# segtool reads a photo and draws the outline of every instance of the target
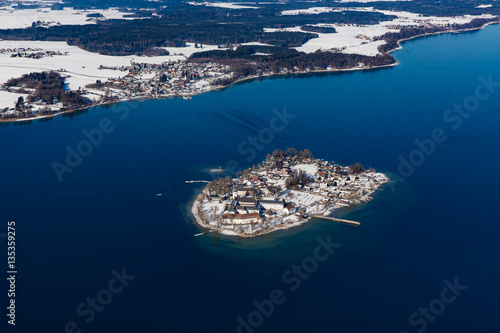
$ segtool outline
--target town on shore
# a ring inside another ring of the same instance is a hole
[[[44,76],[59,76],[60,86],[56,91],[52,82],[38,79],[29,81],[36,73],[26,74],[19,78],[13,78],[0,86],[0,92],[20,94],[20,97],[9,107],[0,109],[0,121],[11,121],[30,120],[50,117],[96,106],[122,102],[138,99],[156,99],[180,97],[191,100],[191,96],[210,91],[224,88],[235,83],[250,79],[280,75],[320,72],[358,70],[395,66],[397,62],[386,65],[376,66],[370,66],[360,63],[355,67],[340,69],[328,67],[327,69],[309,68],[305,69],[281,67],[277,72],[269,69],[259,70],[256,74],[237,77],[230,66],[214,62],[191,62],[183,60],[173,62],[165,62],[161,64],[132,62],[131,66],[122,66],[110,67],[101,65],[99,69],[116,71],[123,74],[119,77],[105,80],[98,80],[77,90],[65,91],[65,76],[70,75],[63,68],[57,71],[43,72]],[[61,55],[55,52],[37,53],[23,53],[19,56],[16,49],[15,56],[30,58]],[[70,94],[76,97],[66,101],[63,97]]]
[[[232,84],[254,78],[303,73],[363,70],[395,66],[399,63],[388,53],[400,48],[399,42],[431,34],[466,31],[480,29],[487,25],[499,23],[500,17],[477,18],[466,24],[427,24],[421,27],[389,26],[393,30],[381,36],[370,38],[371,42],[381,41],[385,43],[378,46],[378,56],[368,56],[349,54],[343,54],[341,50],[334,48],[328,51],[306,54],[296,53],[305,58],[300,64],[295,61],[279,59],[271,61],[275,55],[256,52],[253,56],[269,57],[269,61],[251,61],[247,59],[231,58],[250,48],[276,48],[260,43],[249,45],[232,44],[228,47],[209,51],[203,51],[203,45],[196,43],[194,47],[200,50],[199,54],[208,57],[199,59],[196,52],[190,57],[180,57],[174,61],[167,61],[160,63],[142,63],[131,61],[130,65],[112,66],[100,64],[99,71],[116,71],[116,77],[99,79],[92,83],[80,86],[77,90],[68,90],[66,79],[78,73],[69,72],[64,68],[40,73],[35,72],[11,79],[0,85],[0,97],[17,98],[7,107],[0,108],[0,122],[22,121],[50,117],[96,106],[138,99],[182,97],[189,100],[194,95],[213,90],[224,88]],[[36,47],[0,49],[0,54],[10,54],[11,59],[24,58],[35,60],[56,57],[69,58],[68,51],[44,50]],[[219,59],[215,56],[221,52],[228,58]],[[357,39],[364,40],[369,37],[358,35]],[[242,67],[242,63],[249,64]]]
[[[372,200],[375,191],[390,180],[385,174],[377,172],[373,168],[366,169],[359,163],[346,167],[314,157],[308,149],[301,151],[289,147],[286,151],[276,150],[267,156],[264,162],[238,173],[237,178],[229,176],[208,183],[194,202],[191,210],[198,224],[208,232],[213,231],[228,235],[252,237],[268,233],[280,229],[285,229],[302,224],[313,218],[332,216],[336,210]]]

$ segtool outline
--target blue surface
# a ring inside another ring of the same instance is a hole
[[[18,331],[63,332],[66,324],[73,320],[83,332],[237,332],[238,316],[245,318],[256,309],[252,301],[268,299],[272,290],[280,289],[286,298],[254,332],[416,332],[424,324],[410,325],[409,316],[441,295],[445,279],[469,286],[426,328],[426,332],[499,332],[498,301],[500,294],[498,192],[500,185],[500,87],[456,129],[442,118],[446,111],[475,93],[479,75],[500,82],[500,26],[491,26],[479,32],[440,35],[408,42],[394,55],[402,65],[389,69],[328,75],[308,75],[249,82],[184,100],[179,99],[124,103],[111,108],[95,108],[81,114],[0,127],[2,163],[0,169],[0,221],[17,220],[18,301]],[[380,191],[373,202],[343,214],[363,223],[359,228],[325,222],[319,222],[253,239],[240,240],[214,235],[193,238],[198,231],[186,214],[186,206],[202,185],[186,184],[185,180],[212,179],[205,170],[234,161],[243,168],[259,163],[272,149],[285,147],[308,148],[318,157],[347,165],[359,162],[390,174],[396,182]],[[82,131],[96,129],[104,118],[109,118],[114,130],[104,135],[101,143],[59,182],[52,168],[53,161],[65,163],[67,145],[74,150],[85,137]],[[113,269],[122,270],[137,277],[87,324],[76,312],[78,305],[108,286]],[[314,254],[318,237],[327,238],[342,245],[293,292],[281,276],[293,266]],[[428,139],[435,128],[442,128],[447,138],[403,183],[398,175],[399,155],[407,159],[417,147],[414,141]],[[260,130],[269,127],[275,112],[284,108],[296,117],[249,161],[249,152],[240,153],[237,147]]]

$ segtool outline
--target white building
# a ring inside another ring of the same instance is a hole
[[[284,206],[284,204],[282,201],[272,200],[260,200],[259,202],[262,207],[266,210],[280,211],[283,210]]]

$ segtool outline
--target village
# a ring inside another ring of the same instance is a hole
[[[213,86],[217,84],[217,79],[229,78],[232,75],[230,67],[215,63],[195,63],[183,61],[167,62],[161,64],[135,63],[131,66],[111,68],[106,68],[121,71],[129,71],[123,78],[109,79],[101,84],[87,86],[85,92],[88,96],[95,100],[103,96],[103,93],[118,98],[152,97],[154,98],[165,96],[182,96],[186,97],[192,95],[205,91]]]
[[[182,97],[189,100],[191,96],[219,87],[219,81],[232,77],[231,67],[215,63],[193,63],[185,61],[165,62],[161,64],[147,63],[136,63],[132,62],[130,66],[119,66],[113,67],[101,65],[98,70],[111,70],[125,73],[122,77],[112,78],[105,80],[99,80],[78,89],[78,93],[87,98],[89,103],[82,105],[65,105],[60,102],[48,104],[40,100],[29,103],[25,97],[22,105],[14,102],[11,106],[0,110],[0,119],[26,119],[51,116],[85,107],[86,108],[98,105],[140,98],[157,98]],[[0,92],[21,94],[26,97],[35,90],[24,87],[14,87],[3,84],[0,87]],[[30,58],[58,55],[64,55],[59,53],[44,53],[40,56],[39,53],[21,53],[21,50],[10,50],[12,57],[23,57]],[[65,77],[72,75],[62,68],[56,71]]]
[[[195,201],[192,207],[192,212],[198,224],[204,228],[224,234],[245,237],[252,237],[268,233],[275,230],[289,228],[306,222],[313,218],[322,218],[327,219],[339,209],[370,201],[378,188],[390,180],[387,176],[372,169],[366,170],[360,163],[347,167],[319,159],[315,159],[308,149],[300,152],[290,147],[287,151],[277,150],[262,163],[240,172],[237,178],[226,177],[209,183]]]

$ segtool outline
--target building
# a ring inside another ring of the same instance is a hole
[[[260,200],[259,202],[262,207],[266,210],[280,211],[283,210],[284,206],[284,204],[282,201],[272,200]]]
[[[262,189],[263,194],[266,196],[278,196],[280,192],[280,191],[279,187],[275,186],[267,186]]]
[[[238,197],[236,200],[238,205],[249,207],[256,207],[257,205],[257,200],[253,198],[249,197],[241,197],[243,198]]]
[[[230,224],[246,224],[255,223],[259,221],[261,219],[259,214],[257,213],[249,213],[247,214],[224,214],[222,215],[223,223]]]
[[[256,197],[258,193],[258,191],[256,188],[242,187],[241,187],[236,189],[236,195],[237,197],[248,196]]]

